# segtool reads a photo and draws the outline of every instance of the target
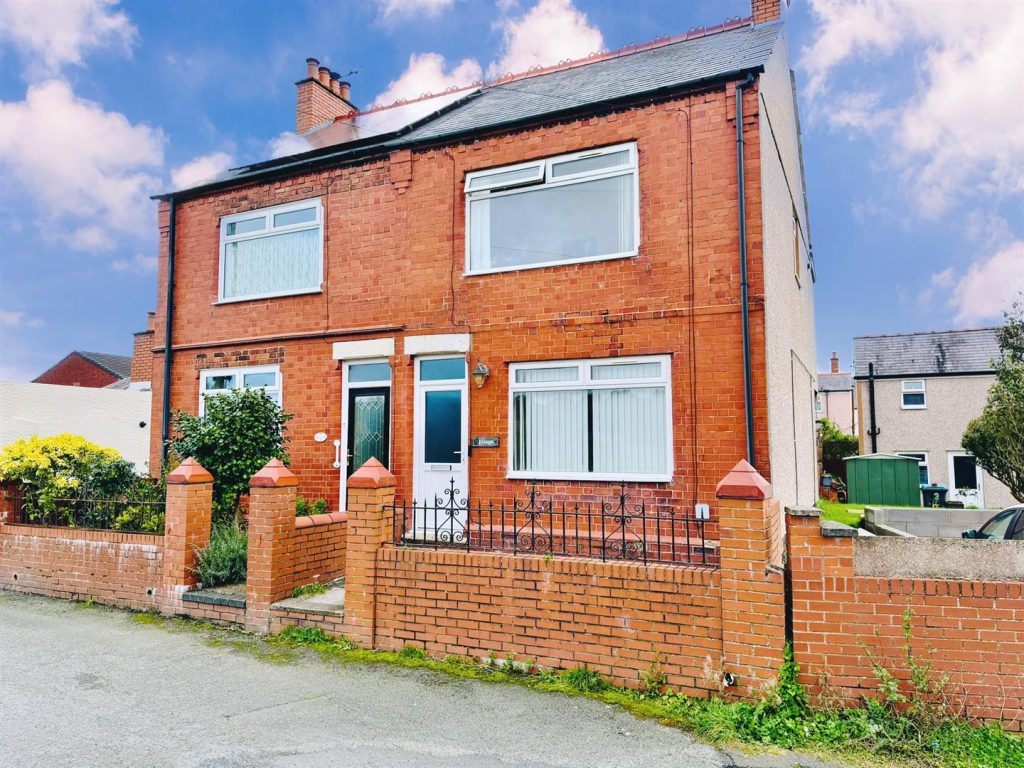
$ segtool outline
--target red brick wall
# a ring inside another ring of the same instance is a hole
[[[97,388],[103,387],[113,383],[118,380],[116,376],[77,354],[73,353],[33,380],[36,383],[77,386]]]
[[[432,657],[450,654],[526,658],[547,667],[571,668],[585,664],[599,673],[625,684],[636,685],[641,674],[657,659],[672,685],[694,694],[717,688],[720,677],[721,629],[719,574],[710,569],[600,562],[493,553],[431,551],[386,547],[380,551],[377,573],[377,647],[394,651],[409,643],[425,649]]]
[[[329,514],[296,518],[296,526],[292,541],[293,552],[292,567],[292,576],[293,588],[315,582],[324,583],[343,576],[345,571],[346,540],[347,524],[344,513]]]
[[[6,524],[0,526],[0,588],[49,596],[81,600],[92,599],[101,603],[140,610],[159,608],[162,601],[163,535],[107,532]]]
[[[671,353],[675,476],[671,483],[644,485],[645,493],[674,499],[683,506],[712,495],[715,484],[745,452],[737,224],[735,136],[731,90],[720,87],[705,93],[607,115],[492,136],[440,150],[434,149],[211,194],[178,206],[172,408],[195,411],[198,404],[198,370],[204,367],[281,362],[285,410],[297,415],[289,425],[291,465],[305,497],[323,497],[336,509],[339,476],[332,466],[340,422],[341,375],[331,355],[331,341],[425,333],[472,332],[471,367],[480,359],[491,367],[491,381],[470,393],[471,435],[501,435],[502,448],[475,450],[471,460],[471,494],[481,499],[522,494],[524,483],[505,479],[508,435],[507,362],[532,360]],[[465,230],[462,182],[467,171],[635,139],[639,153],[641,244],[636,258],[463,278]],[[327,221],[323,294],[217,305],[219,220],[223,215],[317,196],[323,200]],[[747,90],[747,191],[756,445],[759,456],[767,457],[763,297],[756,89]],[[402,495],[411,495],[412,360],[400,354],[393,359],[392,467]],[[606,496],[606,483],[564,483],[566,494]],[[160,357],[154,372],[154,424],[160,424]],[[157,339],[163,339],[164,295],[157,306]],[[158,466],[159,430],[153,430],[153,466]],[[692,201],[685,172],[693,155]],[[167,255],[162,255],[159,286],[165,285]],[[167,211],[159,217],[165,254]],[[315,444],[313,434],[325,430],[331,439]],[[688,214],[692,204],[694,237],[689,237]],[[767,458],[758,469],[770,478]],[[693,152],[686,141],[688,115]],[[686,265],[692,248],[693,275]],[[375,334],[358,330],[387,328]]]
[[[1021,731],[1024,720],[1024,583],[929,579],[908,579],[856,576],[854,569],[854,539],[822,537],[818,518],[788,515],[790,565],[792,572],[794,651],[804,683],[819,691],[822,680],[850,700],[877,695],[877,682],[862,644],[889,669],[905,680],[907,668],[904,654],[903,613],[908,607],[912,612],[913,653],[933,663],[935,676],[949,674],[948,690],[955,706],[964,705],[971,718],[1003,721],[1010,728]]]

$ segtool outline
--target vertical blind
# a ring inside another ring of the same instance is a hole
[[[578,475],[667,475],[670,470],[668,446],[668,398],[667,361],[599,365],[583,362],[561,366],[515,369],[513,380],[512,409],[513,471],[528,473]],[[636,379],[636,387],[623,382]],[[613,383],[602,387],[604,381]]]

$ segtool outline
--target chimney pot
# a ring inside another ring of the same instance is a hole
[[[351,84],[346,81],[338,81],[339,88],[338,95],[347,101],[350,101]]]
[[[339,89],[340,75],[336,72],[331,71],[330,76],[330,87],[332,91],[335,95],[339,95],[340,93]]]
[[[318,75],[320,83],[325,86],[329,87],[330,79],[330,70],[326,67],[320,66],[318,71]]]
[[[315,58],[306,58],[307,70],[307,78],[312,78],[314,79],[318,77],[319,60]]]
[[[831,373],[840,373],[839,358],[836,352],[833,352],[831,358]]]

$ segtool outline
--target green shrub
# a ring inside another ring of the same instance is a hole
[[[163,512],[145,504],[130,505],[130,502],[163,501],[163,485],[137,474],[132,463],[122,458],[117,451],[100,446],[79,436],[65,433],[54,437],[21,439],[0,449],[0,479],[20,484],[29,521],[73,525],[77,523],[90,527],[126,530],[159,531],[163,529]]]
[[[592,693],[607,690],[612,686],[596,672],[584,665],[580,667],[564,673],[563,677],[565,681],[573,690],[584,693]]]
[[[211,587],[245,582],[247,567],[247,533],[235,524],[222,524],[213,526],[209,543],[206,547],[196,550],[198,563],[194,571],[204,587]]]
[[[296,498],[296,516],[309,516],[323,514],[327,512],[327,502],[323,499],[316,499],[311,502],[301,496]]]
[[[239,520],[239,500],[247,493],[250,478],[270,460],[276,458],[287,463],[285,426],[291,415],[287,414],[263,390],[239,389],[222,394],[206,396],[204,417],[200,417],[184,412],[175,412],[172,423],[176,437],[169,441],[171,449],[177,458],[192,457],[214,476],[213,501],[214,521]]]

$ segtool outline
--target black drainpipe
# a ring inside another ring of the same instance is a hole
[[[170,398],[172,351],[172,329],[174,290],[176,203],[172,195],[168,198],[169,210],[168,255],[164,352],[162,403],[162,460],[166,464],[170,426]]]
[[[868,433],[871,439],[871,454],[877,453],[877,437],[879,431],[876,425],[875,394],[875,380],[874,363],[868,363],[868,370],[869,398],[869,407],[870,425]]]
[[[749,324],[747,251],[744,164],[743,111],[742,101],[743,91],[756,81],[753,74],[748,74],[745,80],[735,86],[736,108],[736,142],[737,150],[740,259],[742,330],[744,376],[744,388],[747,461],[755,468],[754,435],[752,400],[752,381],[750,350],[750,335]]]

